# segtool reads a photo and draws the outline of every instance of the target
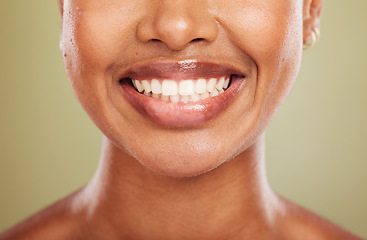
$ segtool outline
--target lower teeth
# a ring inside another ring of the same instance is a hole
[[[213,92],[209,93],[210,92],[205,92],[200,94],[196,93],[191,95],[173,95],[167,96],[169,95],[156,94],[149,92],[144,91],[140,94],[143,94],[148,97],[153,97],[151,98],[159,99],[163,101],[177,103],[186,103],[195,102],[206,99],[206,98],[213,97],[217,96],[222,93],[226,91],[224,90],[214,90]]]

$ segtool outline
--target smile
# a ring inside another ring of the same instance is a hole
[[[244,74],[232,68],[211,63],[204,63],[193,61],[172,62],[161,62],[142,65],[134,67],[125,73],[119,82],[124,96],[137,111],[144,116],[157,124],[169,127],[193,127],[207,122],[217,117],[226,110],[244,84],[246,78]]]
[[[184,103],[197,102],[206,99],[210,97],[214,97],[225,92],[229,86],[230,82],[230,76],[223,76],[219,78],[214,78],[206,79],[202,78],[195,80],[179,80],[181,81],[167,79],[163,80],[151,79],[153,80],[131,80],[132,84],[138,92],[146,96],[151,97],[162,100],[167,102],[180,103]]]

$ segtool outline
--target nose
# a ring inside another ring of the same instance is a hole
[[[137,30],[137,37],[142,42],[158,41],[164,43],[169,49],[178,51],[183,49],[193,42],[212,42],[217,38],[219,30],[215,18],[210,15],[206,1],[207,0],[162,0],[160,1],[155,1],[147,12],[143,19],[138,23]]]

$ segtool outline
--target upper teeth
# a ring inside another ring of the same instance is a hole
[[[179,80],[181,81],[171,80],[167,79],[163,80],[154,79],[150,80],[132,80],[133,85],[138,92],[142,93],[147,96],[162,99],[160,100],[175,102],[175,103],[180,102],[186,103],[189,102],[194,102],[210,97],[212,97],[224,92],[228,88],[230,81],[230,77],[221,77],[219,78],[215,78],[205,79],[203,78],[195,80]]]

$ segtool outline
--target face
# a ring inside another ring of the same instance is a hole
[[[300,67],[303,36],[302,19],[303,3],[299,0],[226,0],[175,1],[143,0],[65,0],[63,4],[63,30],[62,41],[65,67],[75,94],[91,118],[106,136],[123,152],[131,156],[152,171],[171,176],[190,176],[200,174],[217,167],[248,149],[264,130],[291,88]]]

